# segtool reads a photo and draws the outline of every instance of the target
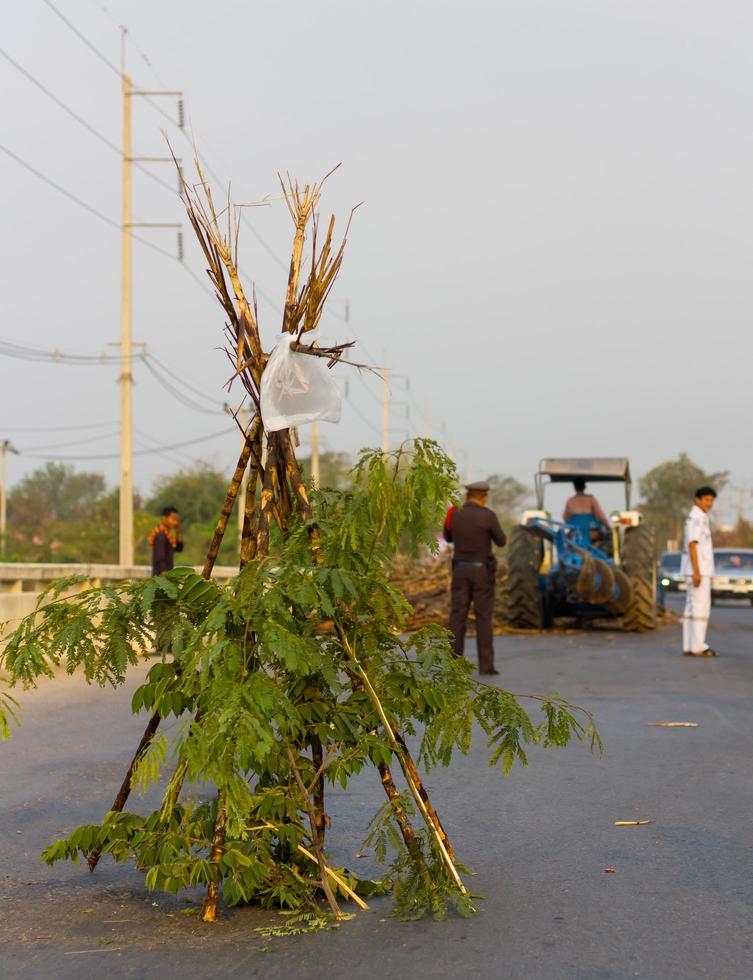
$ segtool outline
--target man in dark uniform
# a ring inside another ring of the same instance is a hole
[[[488,483],[478,482],[466,485],[466,500],[462,507],[451,512],[445,525],[444,538],[454,544],[453,569],[452,576],[450,628],[454,636],[454,651],[457,656],[463,656],[467,617],[472,602],[475,610],[479,672],[491,676],[498,673],[494,666],[493,631],[492,621],[494,608],[496,564],[492,551],[492,541],[499,546],[505,545],[506,537],[494,512],[486,506],[490,488]]]

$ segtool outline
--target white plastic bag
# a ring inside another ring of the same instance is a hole
[[[272,432],[316,421],[339,422],[341,414],[341,394],[321,358],[293,351],[289,348],[296,338],[294,334],[284,334],[271,355],[261,380],[261,412],[265,431]]]

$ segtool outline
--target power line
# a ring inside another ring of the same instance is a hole
[[[103,62],[121,78],[121,71],[63,15],[50,0],[43,0],[82,42]],[[269,255],[285,273],[290,267],[276,253],[246,217],[241,207],[240,216],[241,220],[251,232]],[[147,96],[143,96],[144,100],[175,127],[175,121],[164,111],[160,105]],[[223,182],[204,156],[200,155],[204,168],[218,185],[223,186]],[[278,305],[260,288],[256,288],[257,294],[263,298],[278,314],[282,315],[282,308]],[[195,150],[188,135],[182,127],[178,126],[179,131]],[[190,274],[202,287],[206,288],[199,278],[186,267]],[[159,79],[151,64],[139,50],[139,52],[159,81]],[[239,267],[239,271],[253,283],[253,278],[247,275],[245,271]],[[164,184],[161,180],[142,167],[153,178]],[[53,95],[49,93],[51,97],[61,104]],[[85,125],[90,128],[83,120],[76,116]],[[109,15],[107,8],[101,8]],[[32,79],[37,84],[41,86],[36,80]],[[140,240],[137,236],[131,236]],[[72,111],[65,107],[67,111]],[[211,296],[211,291],[207,290]]]
[[[84,209],[112,227],[121,230],[119,224],[105,215],[47,176],[5,146],[0,143],[0,149],[24,168]]]
[[[350,398],[346,398],[352,410],[360,420],[381,438],[382,434],[380,430],[360,411]]]
[[[62,426],[41,426],[37,427],[6,425],[2,426],[6,430],[14,432],[40,432],[44,433],[57,431],[66,432],[108,427],[112,425],[119,425],[118,419],[105,422],[92,423],[84,425]]]
[[[4,50],[0,47],[0,54],[17,70],[49,98],[102,143],[122,158],[122,149],[65,103]],[[133,161],[134,165],[151,179],[177,197],[177,190],[138,161]]]
[[[153,365],[148,358],[145,358],[143,364],[153,376],[160,386],[176,400],[186,407],[198,412],[205,414],[215,415],[224,413],[224,408],[209,408],[200,404],[187,396],[177,388],[168,380],[161,375]]]
[[[115,427],[114,431],[84,439],[80,439],[44,445],[33,445],[28,448],[33,452],[39,452],[48,450],[80,445],[86,445],[106,439],[110,439],[117,434],[119,423],[115,423]],[[25,455],[26,450],[18,450]]]
[[[172,453],[162,449],[162,455],[176,465],[182,468],[187,464],[192,464],[195,460],[186,454],[179,451]],[[134,427],[134,432],[137,444],[141,443],[145,440],[155,446],[159,445],[158,441],[148,434]]]
[[[162,387],[173,397],[186,407],[207,414],[222,414],[225,410],[225,405],[186,381],[153,356],[148,354],[131,354],[131,362],[139,361],[144,364]],[[121,362],[120,355],[109,355],[67,354],[57,350],[50,351],[27,347],[0,340],[0,356],[7,356],[37,363],[60,363],[70,366],[96,366]],[[212,404],[213,408],[199,404],[164,377],[161,372],[164,372],[179,383]]]
[[[151,73],[162,88],[169,88],[160,77],[155,70],[151,61],[134,40],[132,33],[128,30],[128,41],[138,54]],[[96,0],[91,1],[110,21],[114,26],[120,29],[122,25],[111,13],[108,7]]]
[[[22,360],[40,363],[62,363],[73,366],[95,366],[113,363],[120,363],[121,359],[118,355],[99,354],[101,355],[67,354],[58,350],[48,351],[27,347],[6,341],[0,340],[0,355]],[[135,354],[130,357],[132,361],[141,355]]]
[[[103,222],[119,231],[122,231],[121,225],[71,192],[43,173],[4,145],[0,143],[0,151],[4,152],[21,166],[64,196],[96,217]],[[128,234],[134,240],[167,258],[178,263],[195,282],[209,295],[213,295],[211,291],[187,265],[176,256],[166,250],[135,233],[131,229],[127,229]]]
[[[119,224],[43,173],[4,145],[0,143],[0,150],[28,171],[79,206],[105,223],[119,231],[123,230]],[[175,256],[158,246],[136,234],[132,230],[128,229],[130,237],[159,253],[177,261]]]
[[[197,395],[216,405],[218,404],[213,397],[208,395],[203,391],[191,385],[187,382],[179,375],[174,372],[152,354],[148,354],[148,359],[162,371]]]
[[[232,430],[226,429],[193,439],[177,443],[162,445],[153,448],[134,451],[133,455],[149,455],[171,451],[213,440],[230,434]],[[24,457],[30,459],[39,459],[53,461],[102,460],[119,459],[119,453],[107,454],[72,455],[54,456],[22,453]]]
[[[117,66],[112,62],[83,34],[79,31],[71,21],[67,19],[63,13],[49,0],[42,0],[78,38],[112,71],[120,78],[121,73]]]
[[[122,72],[49,0],[43,1],[77,37],[112,71],[120,78]],[[119,226],[48,178],[13,154],[4,147],[0,146],[3,150],[36,175],[89,211],[115,227]],[[288,267],[246,217],[242,208],[239,217],[268,254],[283,271],[287,271]],[[352,326],[348,315],[342,315],[328,309],[328,314],[346,323],[351,333],[369,360],[375,360]],[[174,126],[176,122],[156,103],[145,95],[144,100]],[[189,267],[184,265],[184,269],[199,286],[210,295],[214,295],[206,285]],[[202,162],[207,172],[221,187],[224,183],[203,155]],[[281,308],[263,291],[257,287],[256,291],[277,313],[282,314]],[[169,253],[131,232],[132,237],[164,255],[174,259]],[[157,79],[163,85],[150,61],[132,40],[133,46]],[[46,93],[92,131],[88,124],[75,114],[51,93]],[[372,392],[359,373],[359,377],[364,387],[372,399],[379,401],[378,397]],[[411,401],[418,412],[422,411],[409,389],[408,394]],[[35,84],[44,90],[43,86],[17,65]],[[179,128],[185,139],[192,145],[189,137],[183,128]],[[249,280],[254,281],[240,266],[239,271]],[[97,4],[107,15],[112,20],[110,13],[103,5]],[[158,180],[151,172],[147,170],[151,177]]]
[[[42,0],[86,46],[97,57],[112,71],[120,78],[122,74],[121,70],[68,19],[62,13],[50,0]],[[176,122],[155,102],[147,96],[143,96],[144,100],[172,124]]]

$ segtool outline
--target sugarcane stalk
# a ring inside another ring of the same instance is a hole
[[[305,522],[311,522],[313,514],[311,505],[298,461],[296,457],[288,429],[281,436],[280,444],[283,457],[285,462],[286,474],[294,492],[299,516]],[[318,564],[321,560],[321,550],[319,530],[314,524],[310,524],[308,530],[311,547],[314,558]]]
[[[131,781],[134,771],[139,760],[150,744],[159,726],[161,719],[159,712],[155,712],[150,719],[128,769],[125,777],[110,809],[111,811],[122,812],[131,790]],[[87,857],[87,862],[91,872],[95,870],[101,856],[101,850],[95,848]]]
[[[277,444],[276,433],[271,433],[267,441],[267,453],[259,507],[259,522],[256,537],[256,556],[267,556],[269,549],[270,521],[273,513],[274,505],[274,493],[275,483],[274,474],[277,458]]]
[[[364,910],[368,910],[369,906],[367,904],[334,870],[325,865],[325,870],[328,876],[354,901]],[[314,862],[318,859],[305,847],[299,843],[297,848],[299,852]]]
[[[251,450],[251,440],[247,438],[239,458],[234,475],[228,490],[225,503],[212,540],[201,576],[209,580],[227,526],[229,515],[238,492]],[[161,719],[159,712],[154,712],[148,723],[119,790],[111,807],[111,811],[122,812],[131,792],[131,781],[133,773],[140,758],[147,749],[158,729]],[[101,856],[101,851],[95,849],[86,857],[91,873],[95,870]]]
[[[437,813],[433,806],[402,734],[398,729],[394,727],[393,732],[396,740],[402,749],[402,757],[419,794],[423,801],[427,812],[438,834],[441,838],[449,856],[454,863],[456,859],[455,852]]]
[[[442,860],[461,894],[467,895],[468,891],[458,873],[453,860],[451,859],[442,836],[431,818],[423,798],[406,763],[402,747],[397,739],[392,725],[386,713],[379,697],[370,680],[367,673],[361,665],[342,627],[337,626],[341,642],[378,714],[390,745],[400,764],[405,778],[412,795],[430,833],[434,838]]]
[[[313,803],[316,826],[320,841],[324,843],[326,830],[325,795],[323,765],[323,750],[321,740],[317,737],[311,739],[312,759],[314,770],[317,775],[312,788]]]
[[[463,888],[454,868],[455,853],[451,843],[423,785],[421,778],[402,735],[397,729],[388,728],[399,748],[397,753],[411,787],[419,796],[423,804],[423,810],[431,823],[431,829],[440,840],[450,859],[454,876]],[[286,462],[287,474],[296,492],[299,514],[304,521],[311,520],[312,512],[305,485],[301,477],[300,466],[295,456],[289,434],[286,430],[281,441],[281,449]],[[389,768],[383,762],[379,767],[382,784],[392,806],[406,846],[415,856],[418,849],[415,833],[402,805]],[[312,526],[312,549],[316,561],[320,561],[317,529]],[[373,687],[369,684],[372,694],[377,697]],[[317,771],[321,763],[315,762],[315,768]]]
[[[225,795],[223,791],[219,791],[217,799],[217,814],[214,827],[213,844],[211,855],[211,860],[215,864],[217,879],[209,883],[202,911],[202,921],[207,922],[214,922],[216,918],[217,906],[219,894],[219,884],[221,877],[219,866],[224,850],[226,821],[227,817]]]
[[[323,851],[322,840],[318,832],[316,814],[312,803],[311,796],[304,783],[297,765],[292,751],[288,745],[287,750],[288,758],[297,784],[301,793],[309,821],[311,832],[311,838],[319,869],[322,887],[333,914],[338,918],[344,918],[329,882],[328,871]]]
[[[296,311],[298,286],[305,236],[305,230],[313,209],[314,199],[309,185],[305,185],[302,199],[296,188],[294,193],[295,207],[291,206],[287,190],[283,187],[290,212],[295,224],[295,231],[290,263],[282,327],[282,332],[291,332],[292,321]]]
[[[256,507],[258,478],[261,470],[261,447],[263,432],[259,416],[255,420],[259,425],[251,428],[252,447],[243,508],[243,524],[242,529],[239,567],[242,569],[255,556],[256,542],[254,527],[257,511]]]
[[[390,768],[383,762],[379,762],[378,767],[382,784],[391,806],[407,849],[415,858],[422,857],[415,832],[402,803],[400,795],[395,785]]]
[[[285,535],[288,531],[290,522],[293,512],[293,501],[287,476],[286,463],[282,451],[283,437],[288,430],[275,433],[278,451],[275,460],[275,466],[273,475],[280,518],[280,527]]]
[[[245,441],[234,472],[219,519],[217,523],[201,575],[206,579],[210,578],[227,526],[229,518],[251,455],[252,443],[250,436],[247,436]]]

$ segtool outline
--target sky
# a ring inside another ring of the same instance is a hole
[[[358,358],[391,368],[393,442],[428,430],[452,451],[464,475],[511,474],[529,485],[541,456],[629,456],[635,477],[684,450],[707,471],[730,470],[734,487],[753,487],[753,466],[741,437],[749,428],[753,135],[751,124],[753,6],[740,0],[456,0],[213,1],[54,0],[54,5],[99,53],[88,48],[46,0],[15,5],[1,40],[2,146],[115,223],[120,221],[120,158],[25,77],[9,56],[115,146],[120,145],[122,111],[118,67],[121,53],[120,24],[127,24],[126,66],[140,89],[184,91],[189,140],[175,127],[175,98],[153,98],[169,119],[144,100],[134,100],[134,150],[141,156],[165,156],[164,128],[190,173],[190,129],[222,193],[241,203],[270,202],[246,210],[239,251],[247,285],[257,285],[263,340],[274,345],[293,229],[278,192],[278,171],[311,183],[340,162],[325,188],[320,211],[335,214],[342,229],[352,206],[360,202],[323,335],[358,340]],[[112,356],[120,330],[120,233],[0,151],[2,341],[48,351]],[[177,263],[174,229],[141,229],[167,256],[134,242],[133,334],[184,396],[181,402],[137,361],[134,412],[137,450],[168,444],[179,448],[135,457],[135,485],[146,494],[156,477],[198,458],[232,471],[239,437],[221,410],[229,367],[221,351],[223,312],[195,279],[204,275],[198,248],[185,224],[185,262]],[[11,484],[50,456],[118,454],[118,365],[71,366],[0,357],[0,438],[11,438],[21,453],[8,461]],[[381,384],[350,373],[341,423],[321,425],[325,448],[349,452],[381,442]],[[134,220],[170,223],[184,220],[169,165],[147,165],[168,187],[134,173]],[[72,464],[117,479],[118,459],[78,459]]]

